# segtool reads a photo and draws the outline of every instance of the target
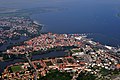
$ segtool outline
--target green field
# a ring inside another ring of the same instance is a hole
[[[23,65],[15,65],[17,66],[12,66],[11,68],[12,72],[17,72],[22,70],[21,66]]]

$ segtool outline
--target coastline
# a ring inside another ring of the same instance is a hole
[[[23,42],[28,40],[34,38],[34,36],[31,36],[27,35],[29,36],[24,35],[20,35],[20,38],[15,40],[8,40],[8,42],[4,43],[0,46],[0,50],[1,52],[7,50],[8,46],[10,49],[11,46],[15,46],[16,44],[23,43]],[[36,21],[32,19],[30,19],[34,22],[33,23],[39,26],[38,35],[38,37],[41,33],[44,26],[44,25],[39,23]],[[35,37],[37,36],[36,34]]]

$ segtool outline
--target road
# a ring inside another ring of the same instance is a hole
[[[28,61],[31,67],[32,66],[33,67],[35,71],[34,74],[35,75],[34,80],[37,80],[37,76],[38,74],[37,70],[34,66],[31,61],[27,55],[25,55],[25,56]]]
[[[79,75],[86,67],[88,65],[86,65],[79,71],[77,72],[79,73],[74,76],[73,77],[71,80],[76,80],[76,79]]]

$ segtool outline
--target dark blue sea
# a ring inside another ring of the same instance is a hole
[[[0,7],[12,8],[25,9],[43,7],[48,7],[61,8],[61,10],[48,12],[40,13],[36,13],[31,15],[31,18],[42,24],[44,24],[43,30],[41,31],[45,32],[62,33],[90,33],[91,35],[87,36],[91,38],[91,37],[96,41],[98,41],[103,44],[115,46],[119,46],[120,44],[120,17],[118,16],[117,16],[120,12],[120,0],[0,0]]]
[[[30,16],[30,17],[40,23],[44,25],[42,32],[46,32],[61,33],[80,33],[80,34],[84,33],[89,34],[88,36],[89,38],[93,38],[93,40],[98,41],[102,44],[107,45],[115,46],[119,46],[120,44],[120,17],[117,15],[120,14],[120,0],[0,0],[0,8],[6,8],[25,9],[29,9],[34,8],[32,9],[39,8],[57,8],[60,10],[55,10],[46,12],[42,12],[38,13],[32,12],[35,13]],[[21,62],[21,60],[17,60],[13,61],[5,62],[0,62],[0,72],[8,65],[15,63],[16,63],[16,61]],[[47,57],[51,57],[51,56],[52,53],[48,54],[46,54],[36,57],[38,56],[33,56],[33,58],[37,59],[38,57],[42,58]],[[52,55],[53,56],[60,56],[64,55],[64,53],[60,54],[57,51],[56,55]]]

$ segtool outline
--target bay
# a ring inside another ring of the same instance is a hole
[[[120,0],[18,0],[0,0],[0,7],[13,8],[22,9],[26,9],[40,7],[55,7],[63,9],[64,10],[48,12],[44,13],[35,13],[31,15],[31,18],[36,20],[40,23],[45,25],[44,29],[43,27],[43,32],[63,33],[90,33],[95,34],[89,37],[93,37],[96,41],[102,42],[101,43],[109,45],[116,46],[120,45],[120,31],[119,33],[120,27],[120,17],[116,15],[120,13]],[[101,35],[98,35],[99,34]]]

